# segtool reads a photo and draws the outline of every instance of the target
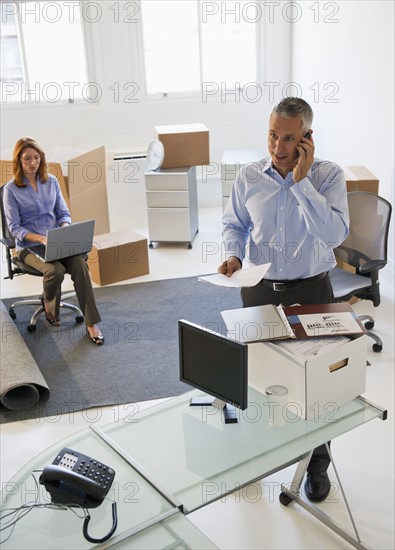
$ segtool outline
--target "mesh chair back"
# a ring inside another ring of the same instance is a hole
[[[6,221],[3,198],[4,194],[4,185],[0,187],[0,207],[1,217],[2,235],[1,242],[6,248],[6,258],[8,273],[8,278],[12,280],[14,276],[21,273],[25,273],[36,276],[42,276],[41,272],[26,264],[19,260],[17,256],[12,257],[12,252],[15,248],[15,240],[10,232]]]
[[[392,208],[389,202],[383,198],[372,193],[364,192],[351,192],[347,194],[350,218],[349,234],[347,238],[335,251],[336,257],[357,268],[369,261],[381,261],[385,264],[387,261],[387,246],[389,226]]]
[[[13,248],[15,244],[15,242],[14,238],[10,232],[7,224],[5,216],[3,200],[4,190],[5,185],[1,185],[3,186],[0,186],[0,204],[1,220],[2,234],[3,238],[7,240],[7,246],[9,246]]]

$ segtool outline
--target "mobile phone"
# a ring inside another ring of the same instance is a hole
[[[305,135],[304,133],[304,138],[306,138],[310,140],[311,138],[311,134],[313,133],[309,130]],[[301,156],[300,155],[298,151],[297,152],[297,157]]]

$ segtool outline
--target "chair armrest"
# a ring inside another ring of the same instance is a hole
[[[2,244],[6,246],[7,248],[14,249],[15,247],[15,242],[11,239],[4,237],[3,236],[0,240]]]
[[[387,262],[383,260],[370,260],[358,268],[357,272],[362,275],[370,273],[372,271],[381,269],[385,266]]]

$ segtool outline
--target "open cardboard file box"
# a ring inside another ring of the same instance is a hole
[[[312,420],[324,414],[335,412],[337,408],[365,392],[366,386],[366,360],[367,338],[366,334],[348,336],[349,341],[334,349],[317,357],[307,358],[300,357],[280,347],[272,342],[255,342],[248,345],[248,384],[263,394],[269,385],[282,385],[288,388],[288,404],[289,410],[307,420]]]

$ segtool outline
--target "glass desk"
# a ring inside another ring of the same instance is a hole
[[[169,550],[184,550],[188,549],[195,550],[213,550],[218,548],[199,530],[180,512],[177,513],[126,539],[118,544],[113,545],[113,540],[108,540],[108,545],[117,550],[151,550],[159,548]]]
[[[37,499],[42,503],[50,503],[50,496],[42,485],[36,484],[32,474],[32,470],[38,470],[35,474],[37,481],[44,466],[51,463],[60,450],[65,446],[102,461],[115,470],[116,474],[113,484],[104,502],[97,508],[89,510],[91,517],[89,525],[89,534],[95,538],[101,538],[110,530],[112,523],[112,502],[117,501],[118,517],[118,526],[113,537],[99,547],[105,548],[115,545],[116,548],[193,548],[212,549],[216,548],[176,507],[164,497],[91,429],[87,428],[71,438],[52,446],[27,465],[10,481],[2,489],[2,513],[8,508],[17,507]],[[59,510],[47,508],[34,508],[17,523],[11,537],[0,546],[4,550],[9,548],[18,549],[76,549],[81,550],[98,546],[85,540],[82,533],[83,523],[82,510],[78,511],[80,518],[70,510]],[[8,530],[2,533],[2,541],[7,537]]]
[[[383,416],[383,411],[358,398],[336,410],[332,406],[316,420],[306,421],[295,416],[280,427],[270,427],[268,420],[269,407],[265,405],[267,398],[262,394],[249,387],[249,407],[244,411],[239,411],[239,422],[235,424],[224,424],[221,411],[212,407],[189,407],[190,397],[204,394],[196,390],[184,394],[134,416],[125,419],[125,423],[111,424],[102,428],[102,435],[110,445],[122,450],[132,459],[135,467],[144,470],[155,485],[165,487],[175,500],[181,502],[185,514],[189,513],[243,486],[251,483],[287,466],[318,446],[366,422]]]
[[[294,480],[296,489],[283,488],[283,505],[293,499],[357,548],[364,548],[357,534],[357,539],[333,524],[311,505],[300,503],[298,490],[313,449],[375,418],[385,419],[386,412],[360,397],[337,409],[333,404],[328,404],[328,410],[314,420],[306,421],[289,414],[287,423],[277,428],[268,424],[269,409],[264,395],[249,387],[249,407],[244,411],[239,411],[239,423],[225,425],[221,411],[211,407],[189,407],[190,397],[204,394],[196,390],[171,399],[103,428],[91,427],[45,451],[23,469],[2,490],[2,508],[17,507],[34,498],[39,490],[41,502],[50,502],[46,491],[40,484],[38,490],[31,473],[33,469],[42,470],[44,466],[51,463],[63,445],[93,457],[112,467],[116,473],[114,484],[102,506],[91,510],[90,535],[99,538],[104,536],[111,527],[111,500],[118,502],[118,527],[113,537],[99,548],[216,548],[182,513],[187,514],[249,484],[282,469],[290,464],[299,462]],[[83,521],[71,512],[40,508],[33,510],[16,524],[13,535],[1,548],[68,548],[88,549],[94,546],[83,538],[82,529]]]
[[[155,487],[166,487],[168,497],[187,514],[294,463],[299,462],[291,488],[283,486],[280,501],[285,505],[294,500],[355,547],[364,548],[360,540],[339,479],[339,483],[357,537],[341,528],[315,506],[300,499],[299,490],[312,453],[313,449],[375,418],[386,419],[386,411],[360,397],[339,408],[330,402],[326,411],[314,420],[306,421],[290,413],[284,426],[274,427],[269,424],[269,409],[265,396],[249,387],[248,408],[239,412],[238,424],[225,424],[221,411],[210,406],[202,407],[189,407],[190,398],[205,394],[196,390],[180,396],[126,419],[126,424],[111,424],[97,431],[105,441],[124,456]]]

